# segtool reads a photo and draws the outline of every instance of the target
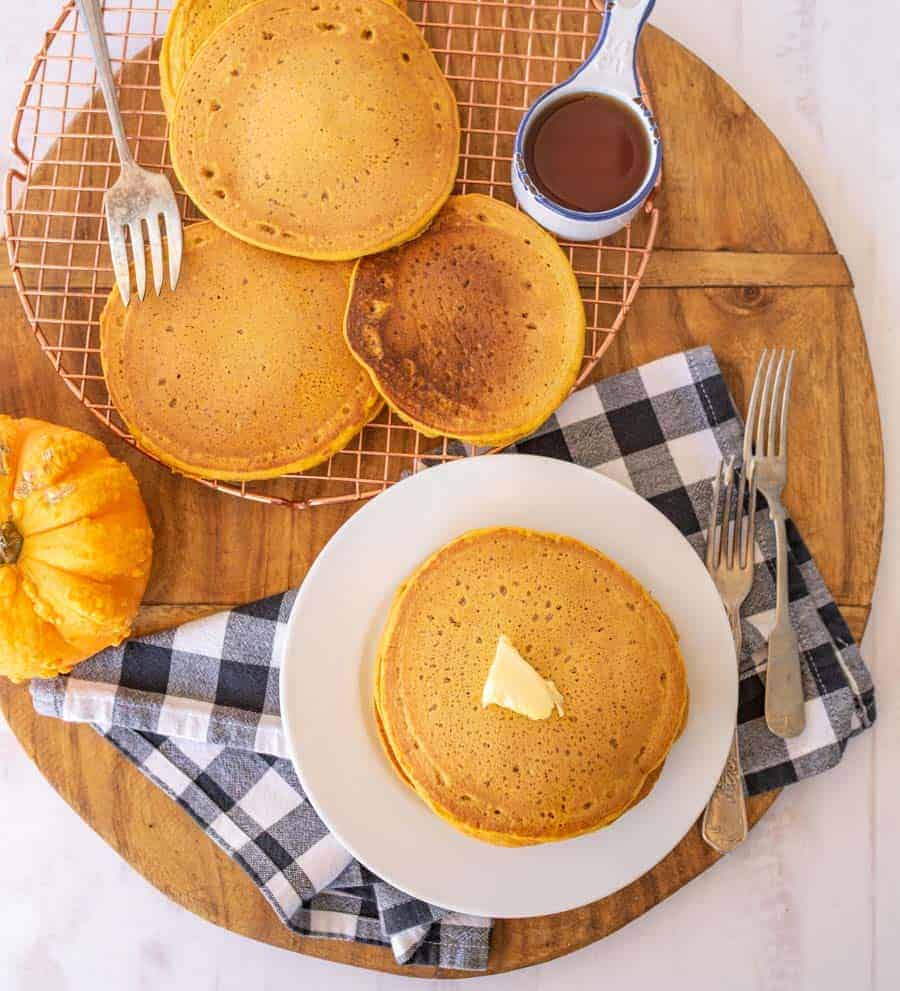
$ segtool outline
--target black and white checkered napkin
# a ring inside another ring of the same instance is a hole
[[[278,679],[282,644],[294,593],[290,592],[101,652],[63,679],[32,682],[32,698],[39,713],[92,723],[195,818],[199,825],[249,873],[287,926],[299,933],[391,945],[397,961],[482,970],[487,962],[491,920],[459,915],[422,903],[390,887],[353,860],[325,828],[306,799],[287,756],[279,718]],[[646,498],[676,524],[702,555],[713,477],[722,455],[740,453],[742,429],[711,349],[701,348],[651,363],[575,393],[535,435],[517,445],[515,450],[573,461],[610,476]],[[740,746],[746,789],[752,795],[825,771],[839,761],[849,738],[871,725],[876,715],[872,681],[843,619],[795,527],[789,522],[790,610],[802,652],[807,729],[787,742],[768,733],[763,714],[766,635],[771,626],[775,599],[774,535],[766,512],[757,514],[755,578],[743,611],[744,649],[740,662]]]

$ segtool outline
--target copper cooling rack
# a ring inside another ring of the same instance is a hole
[[[18,293],[39,345],[77,399],[124,440],[134,443],[110,399],[100,364],[98,319],[113,281],[102,209],[102,194],[116,179],[118,167],[104,107],[97,91],[89,44],[73,2],[66,3],[32,64],[14,120],[11,144],[19,164],[6,174],[6,233],[12,271]],[[481,192],[512,203],[510,163],[514,132],[525,108],[546,88],[566,78],[589,52],[599,32],[602,12],[591,0],[449,0],[410,0],[407,11],[421,28],[456,93],[462,121],[461,160],[456,192]],[[232,495],[299,508],[369,498],[424,462],[452,460],[460,454],[450,441],[428,439],[386,411],[344,450],[311,471],[264,482],[234,483],[199,481]],[[120,101],[133,152],[141,165],[165,169],[173,180],[186,222],[201,216],[179,188],[169,165],[165,118],[159,96],[157,56],[172,0],[109,0],[104,18],[114,67],[118,72]],[[630,226],[608,242],[586,245],[564,244],[582,289],[589,331],[579,383],[589,376],[621,326],[641,281],[656,234],[658,214],[650,204]]]

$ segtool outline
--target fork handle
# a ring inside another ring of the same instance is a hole
[[[748,825],[739,752],[737,727],[735,729],[725,765],[704,813],[701,830],[704,841],[720,853],[726,853],[741,843],[747,837]],[[739,664],[742,645],[742,635],[739,609],[729,609],[728,614],[734,640],[737,660]]]
[[[765,717],[769,731],[782,738],[792,738],[802,733],[805,727],[804,698],[798,645],[789,614],[787,540],[784,509],[777,504],[769,510],[775,528],[776,544],[776,607],[774,624],[769,637],[765,702]]]
[[[738,745],[738,735],[735,729],[726,763],[704,813],[701,830],[704,841],[720,853],[725,853],[733,849],[747,838],[748,825]]]
[[[119,157],[123,166],[135,164],[127,141],[123,122],[117,99],[115,83],[102,19],[101,0],[76,0],[82,18],[85,22],[93,50],[98,82],[103,95]]]

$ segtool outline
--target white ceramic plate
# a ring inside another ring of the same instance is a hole
[[[288,746],[307,795],[326,824],[355,857],[393,885],[427,901],[462,912],[497,917],[519,917],[555,913],[588,903],[620,889],[654,866],[679,842],[703,809],[724,764],[734,725],[737,699],[737,672],[730,630],[717,592],[696,552],[659,511],[625,487],[591,471],[561,461],[522,455],[496,455],[468,459],[429,469],[392,487],[359,510],[332,538],[307,574],[291,614],[281,677],[281,706]],[[432,552],[469,529],[494,525],[514,525],[571,535],[605,552],[634,574],[657,598],[678,629],[688,673],[690,704],[689,720],[650,796],[606,829],[568,841],[515,849],[496,847],[463,835],[432,813],[396,775],[382,751],[373,718],[373,664],[378,640],[396,587]]]

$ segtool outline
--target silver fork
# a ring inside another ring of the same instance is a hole
[[[788,412],[795,353],[765,349],[760,358],[751,395],[744,436],[743,457],[745,465],[752,459],[756,466],[757,484],[767,501],[776,536],[776,604],[774,624],[769,636],[765,704],[766,722],[771,732],[783,738],[798,736],[805,727],[804,701],[798,644],[789,615],[786,515],[781,496],[787,477],[788,431]]]
[[[103,195],[113,267],[118,288],[124,305],[128,306],[131,296],[129,262],[125,233],[126,228],[130,238],[138,299],[143,300],[146,290],[146,252],[142,228],[145,224],[149,241],[154,287],[157,295],[161,292],[164,275],[163,250],[159,218],[163,217],[165,223],[170,284],[175,289],[179,278],[182,256],[182,225],[172,186],[164,175],[147,170],[137,165],[129,148],[117,100],[114,79],[102,19],[100,0],[77,0],[82,19],[86,25],[93,49],[98,81],[103,94],[121,166],[119,180]]]
[[[730,622],[738,664],[740,660],[742,641],[740,609],[752,586],[754,562],[754,538],[756,483],[752,462],[748,471],[741,470],[736,488],[733,457],[721,463],[714,483],[706,549],[706,565],[723,601]],[[736,726],[730,750],[722,773],[705,811],[702,824],[702,837],[713,848],[724,854],[746,839],[748,827],[738,743],[738,734]],[[748,515],[743,512],[745,493],[749,490]],[[719,507],[723,481],[725,490],[720,514]],[[732,500],[735,506],[733,522],[731,518]]]

